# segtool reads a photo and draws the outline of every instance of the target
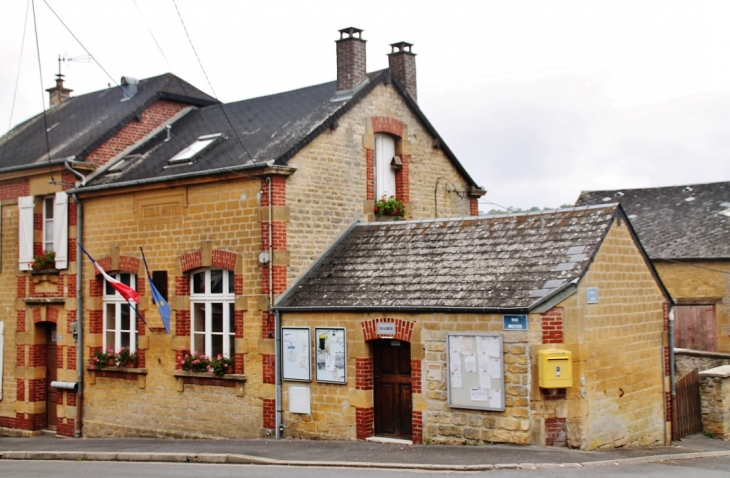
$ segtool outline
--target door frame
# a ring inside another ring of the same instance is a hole
[[[374,436],[380,436],[404,439],[412,439],[413,435],[413,420],[412,365],[412,356],[411,343],[402,339],[388,338],[382,338],[370,341],[370,346],[373,365],[373,430]],[[408,352],[408,356],[406,361],[408,365],[408,374],[396,374],[399,378],[397,382],[389,382],[407,384],[408,389],[407,398],[408,402],[407,406],[408,416],[404,417],[403,415],[405,403],[400,401],[403,398],[400,389],[395,393],[396,401],[390,411],[392,417],[395,417],[392,425],[395,431],[393,434],[389,433],[384,433],[378,426],[379,420],[382,416],[383,411],[378,405],[380,402],[378,395],[383,392],[378,381],[378,350],[381,346],[395,341],[400,342],[399,348],[407,344]],[[403,421],[399,420],[398,417],[406,419]]]

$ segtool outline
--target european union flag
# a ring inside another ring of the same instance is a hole
[[[140,246],[140,249],[147,274],[150,290],[152,294],[153,302],[157,307],[163,322],[165,329],[168,334],[170,333],[170,327],[171,309],[169,303],[164,298],[154,284],[150,274],[147,262],[142,248]]]
[[[154,304],[156,305],[160,314],[167,333],[170,334],[170,327],[171,309],[169,303],[165,300],[156,287],[152,281],[152,278],[150,277],[148,271],[148,278],[149,286],[151,291]]]

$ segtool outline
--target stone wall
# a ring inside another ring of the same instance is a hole
[[[730,442],[730,365],[725,365],[701,372],[700,373],[700,391],[702,407],[702,419],[704,432],[713,434],[717,437]]]
[[[465,195],[467,184],[441,150],[434,147],[433,139],[420,124],[392,85],[380,85],[375,87],[369,95],[338,120],[338,128],[324,132],[290,160],[289,165],[298,169],[287,181],[287,207],[291,217],[287,227],[287,238],[291,256],[291,264],[288,271],[288,284],[292,283],[348,226],[358,219],[366,221],[373,219],[373,200],[367,200],[367,148],[372,148],[372,118],[391,118],[404,124],[404,136],[399,142],[400,154],[409,154],[409,201],[407,207],[409,219],[424,219],[434,217],[434,192],[438,182],[437,197],[439,217],[461,217],[470,215],[470,200]]]
[[[726,353],[710,352],[700,351],[685,349],[675,349],[675,379],[678,380],[696,368],[700,372],[725,365],[730,365],[730,354]]]
[[[264,383],[263,354],[273,354],[273,340],[262,341],[262,310],[268,299],[261,294],[261,267],[258,262],[261,245],[261,205],[258,199],[261,179],[237,176],[208,183],[131,193],[111,197],[87,198],[84,202],[86,249],[99,260],[117,255],[139,258],[139,246],[143,247],[151,270],[168,271],[169,302],[173,311],[170,335],[161,329],[159,315],[150,298],[148,286],[141,280],[141,311],[153,329],[140,334],[138,347],[144,354],[144,374],[87,371],[84,404],[84,436],[258,437],[262,432],[264,400],[274,398],[274,386]],[[195,258],[203,268],[222,257],[235,269],[237,326],[235,352],[243,358],[238,371],[246,374],[248,383],[213,380],[194,380],[183,386],[175,375],[176,359],[184,347],[190,349],[190,326],[183,326],[189,319],[189,258]],[[85,331],[92,332],[92,323],[102,309],[102,299],[95,291],[99,283],[90,261],[84,261]],[[91,348],[102,346],[102,333],[89,333],[85,337],[84,361],[88,364]],[[137,275],[143,279],[143,265]]]
[[[414,442],[457,444],[508,443],[529,444],[529,399],[530,371],[529,342],[539,336],[538,316],[530,317],[530,332],[503,332],[502,315],[458,314],[389,314],[386,320],[412,323],[411,349],[414,426]],[[294,382],[283,382],[283,400],[285,435],[294,437],[351,440],[372,436],[372,429],[367,427],[367,423],[358,423],[358,417],[372,421],[373,395],[371,366],[372,362],[372,350],[363,333],[363,323],[385,319],[384,315],[331,313],[316,314],[300,313],[287,313],[282,316],[282,326],[331,327],[345,327],[347,331],[348,363],[348,382],[344,386],[315,382],[310,383],[312,411],[309,415],[288,413],[288,385],[299,385]],[[448,405],[447,386],[446,338],[448,332],[487,333],[499,333],[503,335],[505,397],[505,411],[501,412],[453,408]],[[425,371],[425,362],[441,364],[442,380],[428,380]],[[360,437],[358,426],[371,431]]]
[[[624,224],[615,221],[584,278],[580,282],[577,293],[563,301],[563,343],[533,347],[530,354],[535,360],[538,349],[552,347],[571,351],[573,359],[573,386],[553,395],[537,387],[537,366],[533,365],[531,405],[533,412],[533,444],[547,444],[552,439],[560,444],[556,430],[565,423],[566,442],[568,446],[587,450],[628,446],[642,446],[665,443],[665,406],[663,356],[666,345],[663,340],[664,324],[663,304],[665,300]],[[586,287],[598,287],[599,303],[587,304]]]

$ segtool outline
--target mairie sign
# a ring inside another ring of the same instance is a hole
[[[503,330],[528,330],[528,326],[527,315],[503,315]]]

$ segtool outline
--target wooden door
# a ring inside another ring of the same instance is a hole
[[[47,424],[46,428],[49,430],[56,430],[57,424],[57,404],[59,391],[51,386],[51,382],[57,380],[57,360],[56,329],[56,324],[50,324],[47,325],[46,342],[46,410]]]
[[[675,330],[675,347],[705,351],[717,351],[717,336],[715,314],[715,307],[712,305],[683,305],[685,306],[674,306]]]
[[[410,438],[412,433],[412,413],[410,343],[396,340],[378,340],[373,342],[374,404],[375,435]]]

